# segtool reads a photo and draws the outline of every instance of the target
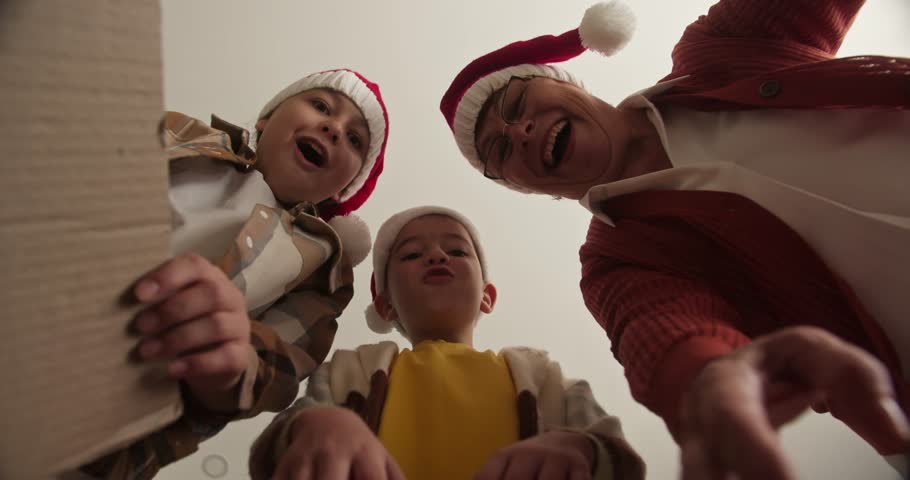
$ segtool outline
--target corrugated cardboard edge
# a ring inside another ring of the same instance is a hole
[[[141,432],[153,431],[177,419],[183,413],[182,404],[167,406],[156,412],[150,413],[134,422],[125,425],[119,430],[112,433],[107,439],[105,443],[94,446],[79,454],[62,459],[51,471],[55,472],[63,472],[75,469],[114,450],[124,447],[136,440],[137,436],[141,436]]]
[[[155,131],[163,110],[161,65],[160,6],[157,0],[71,2],[63,0],[5,0],[0,3],[0,115],[0,138],[5,150],[0,167],[0,277],[0,330],[0,479],[37,479],[72,468],[132,442],[170,423],[182,413],[177,382],[164,374],[163,365],[130,363],[128,355],[138,340],[126,332],[136,308],[123,305],[121,295],[137,277],[168,257],[170,214],[167,203],[167,165]]]

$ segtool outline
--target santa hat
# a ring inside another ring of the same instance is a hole
[[[459,149],[475,169],[482,172],[483,166],[475,147],[475,128],[479,113],[489,97],[507,84],[511,77],[548,77],[584,88],[580,81],[564,69],[548,64],[566,61],[579,55],[587,49],[609,56],[619,51],[630,39],[635,27],[635,18],[630,8],[623,3],[614,0],[597,4],[587,9],[579,27],[557,36],[547,35],[513,43],[478,58],[466,66],[455,78],[443,97],[440,108],[454,136]],[[496,182],[526,193],[531,191],[501,180]]]
[[[361,206],[371,194],[383,169],[384,154],[388,137],[388,115],[378,85],[370,81],[357,72],[347,69],[335,69],[308,75],[287,86],[272,98],[262,109],[258,118],[266,118],[286,99],[311,89],[324,88],[340,92],[349,98],[363,113],[370,133],[370,141],[367,156],[360,170],[349,185],[340,192],[339,203],[321,206],[319,210],[320,217],[329,222],[342,239],[342,247],[355,265],[364,259],[369,252],[370,242],[369,232],[365,223],[351,213]]]
[[[470,235],[476,253],[481,266],[481,270],[484,281],[488,281],[488,270],[484,253],[477,231],[472,222],[455,210],[438,206],[422,206],[409,209],[394,215],[384,222],[377,233],[373,248],[373,273],[371,279],[371,291],[373,302],[367,307],[366,312],[367,323],[371,330],[378,333],[388,333],[394,326],[407,338],[406,334],[399,325],[383,319],[376,309],[374,304],[377,296],[385,292],[386,286],[386,270],[391,250],[401,230],[414,219],[428,215],[441,215],[449,217],[460,223]]]

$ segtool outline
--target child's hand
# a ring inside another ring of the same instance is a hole
[[[274,473],[273,480],[405,480],[403,474],[395,461],[359,416],[349,410],[338,407],[318,407],[305,410],[298,415],[292,427],[291,442]]]
[[[135,327],[144,337],[139,346],[138,353],[143,360],[174,358],[168,368],[170,374],[184,381],[194,396],[207,408],[217,411],[230,407],[218,407],[228,403],[226,396],[239,381],[250,360],[249,350],[250,324],[243,295],[224,273],[204,258],[195,254],[184,254],[166,262],[141,278],[132,291],[139,302],[150,305],[136,316]]]
[[[513,480],[533,478],[578,480],[591,479],[591,468],[595,460],[596,450],[591,440],[583,434],[574,432],[548,432],[525,440],[500,450],[479,471],[474,480]]]

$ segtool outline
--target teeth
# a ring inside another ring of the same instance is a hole
[[[544,163],[548,166],[553,166],[554,162],[553,155],[553,151],[555,144],[555,140],[559,132],[566,126],[567,122],[566,120],[562,120],[555,125],[548,135],[544,156]]]

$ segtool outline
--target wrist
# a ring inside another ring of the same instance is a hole
[[[292,443],[294,439],[313,427],[314,422],[318,423],[337,424],[351,419],[346,417],[352,417],[360,422],[360,418],[350,410],[340,407],[332,405],[320,405],[306,408],[297,413],[293,418],[290,427],[289,425],[288,441]]]
[[[184,382],[189,393],[197,403],[206,409],[219,414],[224,414],[236,412],[239,408],[238,400],[239,396],[238,388],[242,382],[243,376],[243,372],[236,377],[226,382],[220,382],[216,385],[207,384],[206,382]]]

